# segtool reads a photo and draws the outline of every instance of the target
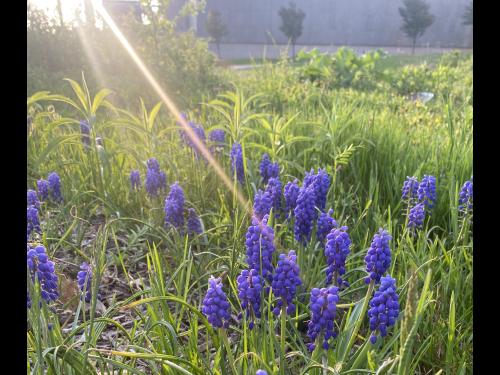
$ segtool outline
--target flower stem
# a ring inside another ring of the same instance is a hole
[[[286,304],[284,304],[282,308],[281,314],[280,318],[281,318],[281,346],[280,365],[280,374],[285,375],[285,340],[286,318]]]

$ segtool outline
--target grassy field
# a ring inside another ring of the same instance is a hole
[[[40,225],[28,236],[28,249],[43,245],[56,273],[58,296],[48,302],[43,296],[48,284],[31,276],[45,259],[39,256],[28,269],[28,367],[33,374],[255,374],[259,368],[270,374],[464,374],[472,373],[472,211],[460,212],[459,194],[464,183],[472,178],[472,56],[390,56],[377,63],[383,74],[361,66],[358,74],[344,67],[326,68],[320,73],[282,61],[264,64],[260,70],[231,74],[232,90],[183,109],[188,119],[202,128],[207,138],[203,141],[214,160],[209,163],[163,103],[150,108],[130,103],[136,112],[111,105],[111,91],[88,92],[84,82],[69,81],[75,94],[69,97],[43,91],[28,98],[28,164],[27,189],[36,190],[39,200],[44,196],[37,182],[55,171],[60,178],[62,200],[57,201],[53,188],[37,209]],[[272,209],[265,231],[274,231],[274,240],[256,247],[272,246],[270,266],[276,278],[279,255],[295,249],[301,283],[292,299],[295,309],[277,316],[272,312],[279,299],[279,288],[264,279],[262,291],[258,294],[260,318],[244,313],[237,277],[249,267],[247,238],[257,192],[267,188],[258,170],[264,153],[277,163],[282,187],[296,179],[307,196],[304,180],[310,170],[326,169],[328,180],[324,213],[331,208],[338,227],[345,226],[351,242],[343,277],[349,284],[339,289],[334,324],[335,335],[328,350],[322,348],[322,333],[316,340],[316,349],[309,351],[308,323],[311,319],[310,290],[326,287],[325,243],[319,239],[314,218],[310,241],[297,241],[294,234],[299,209],[286,218],[284,194],[277,194],[282,209]],[[370,341],[369,302],[380,284],[366,281],[365,255],[380,227],[390,233],[390,263],[383,273],[394,277],[399,303],[397,319],[373,345]],[[409,207],[401,200],[402,186],[408,175],[422,181],[424,175],[436,176],[436,198],[434,208],[426,207],[423,228],[412,231],[408,226]],[[215,327],[203,308],[210,276],[220,279],[229,304],[230,318],[226,327]],[[172,225],[173,197],[177,181],[185,198],[176,219],[188,220],[188,209],[193,209],[203,225],[199,234]],[[150,158],[155,158],[167,180],[153,197],[145,183],[147,174],[154,181]],[[419,87],[428,87],[436,96],[427,103],[409,100],[407,94]],[[233,144],[242,144],[243,177],[232,171]],[[404,70],[407,63],[419,64],[424,61],[434,64],[425,73]],[[132,170],[140,171],[140,188],[132,189],[129,176]],[[224,129],[225,140],[217,144],[209,136],[214,129]],[[78,275],[82,261],[90,265],[93,276]],[[216,162],[230,182],[227,186],[213,167]]]

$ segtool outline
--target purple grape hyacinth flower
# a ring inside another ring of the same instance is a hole
[[[197,145],[193,141],[181,123],[177,122],[180,127],[179,131],[181,139],[186,146],[192,149],[194,153],[196,158],[198,158],[198,154],[201,152]],[[204,129],[202,125],[195,124],[194,122],[187,120],[187,116],[185,113],[181,113],[182,116],[186,121],[188,125],[194,133],[196,137],[202,144],[206,144],[206,137]]]
[[[43,202],[44,201],[46,201],[49,197],[49,185],[48,181],[44,179],[41,179],[37,181],[37,188],[39,200]]]
[[[471,180],[464,183],[459,194],[459,211],[466,213],[472,212],[473,208],[473,179],[471,176]]]
[[[300,189],[296,204],[294,211],[295,218],[294,227],[294,236],[296,241],[305,245],[310,241],[313,224],[316,220],[317,214],[315,207],[315,195],[313,187],[309,186],[310,187],[303,187]]]
[[[130,174],[130,178],[131,188],[133,190],[139,190],[141,187],[141,183],[140,174],[138,170],[132,170]]]
[[[231,316],[230,313],[230,305],[227,299],[227,297],[222,288],[221,278],[214,278],[212,275],[208,281],[209,286],[202,305],[202,312],[207,318],[210,324],[215,328],[228,328]]]
[[[270,178],[278,178],[279,174],[279,167],[278,163],[272,163],[267,153],[264,153],[259,167],[259,171],[262,178],[264,184],[267,184]]]
[[[33,232],[41,233],[40,222],[37,208],[34,206],[28,206],[27,209],[27,238],[31,238],[30,237]]]
[[[222,129],[213,129],[209,134],[209,139],[211,142],[218,143],[224,143],[225,137],[225,131]]]
[[[27,257],[27,266],[33,282],[35,282],[35,276],[39,283],[41,288],[41,297],[48,303],[57,299],[59,295],[57,290],[58,286],[58,278],[55,272],[54,262],[50,261],[46,253],[44,246],[38,245],[33,249],[28,246]]]
[[[334,227],[337,227],[337,223],[331,216],[333,213],[333,209],[329,209],[328,213],[322,212],[320,214],[317,221],[317,230],[316,235],[317,239],[320,243],[324,243],[326,237]]]
[[[298,197],[299,196],[300,188],[298,185],[298,181],[296,178],[293,182],[289,182],[285,185],[284,190],[285,206],[286,218],[288,218],[290,214],[290,212],[292,216],[294,214],[294,210],[296,206]]]
[[[279,218],[281,209],[282,186],[279,178],[271,177],[268,182],[266,189],[267,192],[269,192],[272,202],[273,213],[274,217]]]
[[[391,261],[391,251],[389,246],[389,242],[392,238],[387,231],[380,228],[378,233],[375,234],[369,249],[365,258],[366,269],[369,274],[365,279],[365,283],[375,282],[375,284],[379,283],[382,276],[389,268]]]
[[[154,158],[150,158],[147,162],[147,168],[145,182],[145,188],[148,194],[152,198],[157,197],[161,189],[166,189],[166,175],[160,169],[159,162]]]
[[[411,231],[415,231],[416,229],[420,229],[423,227],[423,223],[425,218],[425,207],[423,203],[419,203],[410,209],[409,215],[408,218],[408,227]]]
[[[272,312],[277,316],[284,307],[286,310],[282,312],[288,315],[293,313],[295,309],[295,305],[293,303],[293,299],[295,298],[297,287],[302,284],[300,277],[300,271],[299,267],[296,263],[297,257],[294,250],[290,250],[288,255],[282,253],[279,256],[278,264],[272,281],[272,289],[274,294],[278,299],[277,303]]]
[[[203,231],[202,225],[200,219],[196,213],[195,209],[189,207],[188,211],[187,226],[187,230],[188,234],[201,234]]]
[[[48,175],[48,179],[49,189],[50,195],[53,200],[58,203],[62,201],[63,200],[61,192],[61,184],[59,175],[55,172],[53,172]]]
[[[167,227],[172,226],[179,230],[183,229],[184,223],[184,193],[180,185],[176,182],[170,186],[170,191],[165,201],[165,223]]]
[[[237,277],[238,296],[241,302],[241,306],[244,310],[249,321],[249,329],[253,329],[254,323],[254,318],[261,318],[261,313],[260,309],[262,286],[262,281],[257,269],[251,269],[249,270],[242,270],[241,274]]]
[[[89,264],[85,262],[83,262],[80,267],[80,270],[77,275],[77,283],[81,292],[83,293],[83,297],[86,303],[90,303],[92,295],[91,294],[92,272],[92,270]]]
[[[417,192],[419,184],[418,179],[415,177],[411,177],[407,176],[407,177],[403,184],[402,191],[402,198],[401,196],[402,201],[407,203],[410,204],[417,199]]]
[[[210,149],[212,153],[217,152],[219,152],[223,150],[225,139],[225,131],[221,129],[213,129],[209,134],[209,140],[211,141],[212,145]]]
[[[255,375],[268,375],[268,374],[265,370],[259,369],[257,370]]]
[[[263,279],[271,283],[273,270],[272,259],[275,250],[274,239],[274,232],[272,228],[267,225],[268,215],[265,215],[261,222],[256,216],[252,216],[252,224],[247,230],[245,243],[246,247],[247,263],[250,269],[256,269],[261,275]]]
[[[346,283],[341,276],[345,274],[345,265],[348,254],[349,256],[350,250],[351,240],[347,232],[348,226],[343,226],[339,228],[333,228],[327,236],[327,241],[325,247],[325,256],[327,260],[328,267],[326,271],[327,276],[326,283],[328,285],[333,282],[341,288]]]
[[[80,123],[80,131],[82,135],[82,143],[86,149],[87,148],[90,147],[90,127],[89,123],[85,120],[81,120]]]
[[[311,319],[308,325],[308,330],[307,334],[311,341],[311,342],[308,346],[309,351],[312,352],[315,348],[315,339],[321,334],[323,334],[323,349],[328,350],[330,346],[329,342],[330,338],[335,338],[337,335],[334,329],[334,321],[337,309],[337,304],[339,300],[338,291],[338,287],[330,287],[328,288],[312,288],[310,296],[310,303]]]
[[[239,182],[243,185],[245,182],[245,175],[243,157],[241,144],[235,142],[232,147],[230,155],[231,163],[231,169],[233,176],[236,172],[236,176]]]
[[[30,189],[28,190],[27,191],[27,206],[33,206],[38,209],[40,208],[40,203],[38,199],[37,194],[34,190]]]
[[[399,315],[399,308],[398,295],[396,291],[395,279],[394,279],[387,275],[381,278],[381,285],[375,293],[369,304],[368,317],[369,317],[370,329],[372,333],[370,340],[372,344],[375,344],[377,340],[377,333],[379,333],[381,337],[385,337],[387,334],[387,328],[394,325]]]
[[[260,219],[269,214],[273,203],[272,198],[270,192],[266,191],[264,192],[259,189],[256,194],[254,198],[253,212],[256,217]]]
[[[425,204],[426,208],[431,209],[433,208],[436,201],[436,177],[429,175],[425,175],[419,185],[417,193],[418,195],[418,201]]]
[[[326,204],[326,199],[330,184],[330,179],[328,174],[325,169],[318,168],[318,173],[314,175],[314,169],[311,169],[311,171],[306,173],[303,184],[303,187],[311,187],[314,189],[315,199],[315,205],[320,211],[324,211]]]

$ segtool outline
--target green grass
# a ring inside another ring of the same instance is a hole
[[[169,374],[254,374],[257,369],[266,369],[269,374],[384,374],[463,374],[472,372],[472,231],[469,220],[457,215],[458,193],[463,183],[472,176],[472,89],[468,64],[444,72],[466,78],[443,80],[434,100],[425,105],[412,102],[383,86],[375,90],[332,89],[298,80],[295,68],[281,62],[242,76],[234,74],[234,91],[212,98],[188,111],[188,117],[209,131],[217,127],[226,130],[225,147],[214,155],[229,176],[231,143],[241,142],[245,158],[245,184],[234,183],[249,203],[244,207],[205,162],[181,143],[177,123],[162,105],[129,112],[108,103],[109,92],[89,93],[83,83],[72,82],[74,93],[70,98],[41,92],[28,100],[28,112],[34,121],[28,131],[28,188],[35,189],[37,180],[56,170],[61,177],[64,202],[43,202],[40,211],[42,233],[31,238],[29,244],[44,244],[60,278],[60,298],[52,304],[40,303],[39,293],[28,277],[32,308],[28,310],[28,364],[32,373]],[[326,260],[313,231],[312,241],[303,247],[294,240],[293,224],[272,216],[270,222],[275,234],[274,265],[280,253],[296,250],[303,284],[297,292],[295,313],[283,319],[272,314],[275,298],[272,293],[262,297],[262,316],[250,331],[248,319],[232,320],[228,330],[214,329],[200,311],[209,276],[221,277],[235,319],[241,309],[235,279],[246,266],[245,234],[250,223],[249,211],[257,188],[264,189],[258,171],[263,151],[279,164],[281,184],[300,179],[312,168],[324,167],[332,178],[326,201],[339,225],[347,225],[352,244],[344,275],[351,286],[341,291],[335,325],[338,335],[329,351],[306,351],[309,294],[312,287],[324,287]],[[388,329],[388,336],[371,346],[366,306],[372,290],[364,282],[366,252],[378,228],[385,228],[391,235],[392,262],[388,272],[396,281],[401,313],[396,324]],[[156,198],[149,198],[143,188],[138,193],[129,188],[129,172],[138,168],[144,184],[147,158],[157,158],[170,186],[177,180],[185,192],[185,208],[194,208],[204,224],[204,234],[189,237],[164,226],[164,201],[169,189]],[[406,209],[400,200],[401,187],[407,175],[421,178],[426,173],[437,177],[437,204],[425,221],[425,227],[413,237],[406,227]],[[91,303],[82,301],[74,283],[80,262],[91,262],[94,271]],[[89,149],[82,146],[79,120],[96,115],[90,138],[102,137],[103,147],[92,141]]]

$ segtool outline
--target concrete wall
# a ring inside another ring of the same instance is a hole
[[[402,5],[402,0],[295,0],[296,6],[306,13],[303,25],[303,34],[298,40],[298,44],[331,45],[395,46],[399,47],[408,46],[412,43],[401,31],[401,17],[397,9]],[[229,33],[222,42],[229,43],[270,43],[287,44],[286,36],[278,29],[282,21],[278,14],[280,7],[288,5],[289,0],[207,0],[206,11],[198,16],[197,24],[198,36],[207,37],[205,26],[207,12],[211,9],[218,11],[227,27]],[[418,41],[420,46],[441,47],[470,47],[472,43],[472,27],[462,25],[462,16],[470,0],[427,0],[432,14],[436,17],[435,21]]]

